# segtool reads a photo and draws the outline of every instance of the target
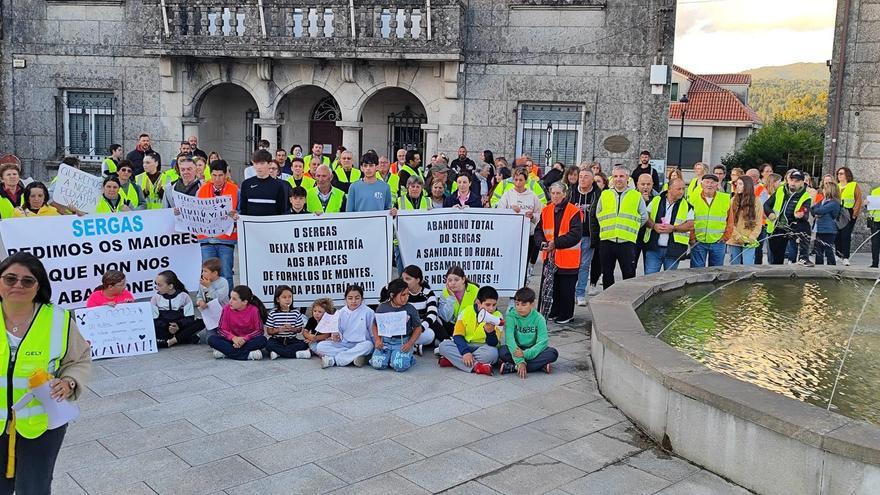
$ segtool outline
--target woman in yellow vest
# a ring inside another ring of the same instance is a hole
[[[536,225],[532,241],[541,246],[543,263],[555,263],[556,271],[553,277],[552,294],[552,302],[549,309],[545,308],[544,288],[545,280],[542,275],[540,309],[550,318],[561,324],[569,323],[573,318],[575,299],[575,291],[581,259],[582,221],[580,209],[569,202],[564,183],[556,182],[549,186],[551,202],[543,208],[540,219]]]
[[[24,187],[20,180],[20,169],[18,165],[14,163],[5,163],[0,166],[0,180],[2,180],[2,184],[0,184],[0,218],[4,219],[13,217],[15,208],[22,206],[24,198]]]
[[[461,266],[455,265],[448,269],[445,278],[446,282],[440,299],[438,303],[438,310],[443,326],[442,331],[435,332],[437,340],[441,342],[445,340],[451,339],[455,325],[460,315],[465,308],[471,307],[475,304],[479,287],[476,283],[469,282]],[[434,349],[435,355],[439,355],[438,347]]]
[[[841,200],[842,206],[850,211],[850,221],[848,225],[839,231],[835,244],[836,249],[842,259],[843,266],[850,266],[851,242],[853,229],[857,218],[861,211],[863,203],[863,198],[862,193],[858,184],[854,179],[852,172],[848,167],[842,167],[837,170],[837,180],[841,195]]]
[[[45,269],[39,259],[29,253],[17,252],[0,263],[0,339],[0,369],[5,375],[0,381],[1,416],[0,459],[5,476],[0,476],[0,493],[49,494],[55,462],[66,432],[67,425],[48,430],[48,416],[40,399],[35,398],[12,411],[11,407],[29,392],[29,381],[35,373],[44,372],[51,376],[50,393],[53,400],[77,399],[90,372],[91,348],[77,329],[71,313],[51,303],[51,286]]]
[[[103,182],[103,193],[101,198],[99,198],[95,212],[99,214],[106,213],[114,213],[126,211],[130,211],[131,209],[128,202],[120,196],[120,182],[118,178],[113,176],[107,176]]]
[[[129,206],[133,210],[145,210],[147,205],[142,190],[136,183],[132,181],[133,171],[133,166],[131,162],[127,160],[122,160],[119,165],[117,171],[117,176],[120,181],[119,195]]]
[[[47,187],[41,182],[33,182],[26,186],[23,194],[24,200],[24,204],[20,207],[15,209],[13,216],[16,218],[24,217],[47,216],[52,216],[59,215],[58,210],[47,203],[49,195]]]
[[[872,261],[870,267],[872,268],[876,268],[880,267],[880,245],[880,210],[873,210],[869,212],[870,217],[868,223],[871,233],[871,249]],[[871,196],[880,196],[880,186],[871,191]]]
[[[144,197],[147,209],[158,209],[162,208],[163,197],[164,193],[164,185],[166,181],[165,174],[161,172],[161,158],[157,153],[151,152],[145,155],[143,162],[144,172],[136,176],[135,182],[140,188]]]

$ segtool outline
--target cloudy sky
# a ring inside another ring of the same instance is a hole
[[[797,62],[823,62],[831,57],[837,0],[679,0],[676,25],[675,63],[689,70],[699,73],[735,72],[770,65],[782,65]]]

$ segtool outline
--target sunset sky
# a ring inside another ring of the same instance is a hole
[[[783,65],[796,62],[823,62],[831,58],[837,0],[679,0],[676,20],[675,63],[689,70],[699,73],[735,72],[770,65]]]

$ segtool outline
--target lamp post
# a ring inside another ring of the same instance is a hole
[[[547,129],[547,147],[545,151],[546,162],[544,170],[546,172],[551,166],[550,162],[552,155],[552,148],[551,143],[552,133],[553,129],[552,122],[548,122]]]
[[[682,161],[683,155],[683,147],[684,129],[685,117],[687,109],[687,104],[689,101],[687,94],[683,94],[679,101],[682,105],[681,108],[681,113],[680,136],[678,158],[678,164],[679,170],[683,169]]]

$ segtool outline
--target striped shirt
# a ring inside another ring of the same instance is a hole
[[[292,332],[282,332],[271,336],[278,338],[286,338],[293,337],[300,332],[305,324],[305,318],[298,310],[282,311],[279,309],[274,309],[269,313],[266,326],[270,328],[280,328],[286,325],[290,326],[297,330]]]
[[[423,329],[428,329],[439,321],[438,304],[436,296],[430,288],[423,287],[420,293],[413,294],[411,291],[408,303],[414,307],[417,311],[421,320]]]

